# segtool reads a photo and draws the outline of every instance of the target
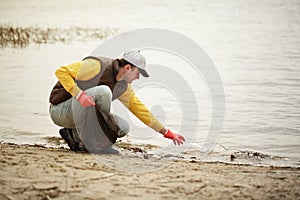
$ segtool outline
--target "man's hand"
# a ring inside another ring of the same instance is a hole
[[[172,139],[175,145],[180,145],[184,143],[185,139],[182,135],[174,133],[173,133],[168,129],[167,133],[165,134],[164,135],[165,138]]]
[[[95,103],[93,98],[85,93],[86,92],[82,91],[76,96],[76,98],[83,107],[95,106]]]

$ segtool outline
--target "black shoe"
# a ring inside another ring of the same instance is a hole
[[[76,141],[73,136],[72,129],[63,128],[59,130],[59,132],[62,138],[65,140],[69,147],[71,151],[80,151],[79,144],[80,143]]]
[[[85,147],[82,142],[79,142],[79,150],[77,151],[87,152],[88,152],[88,151]]]

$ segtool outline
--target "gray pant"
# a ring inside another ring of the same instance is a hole
[[[74,97],[70,99],[57,105],[51,105],[49,110],[52,121],[57,125],[65,128],[69,128],[73,130],[73,134],[79,140],[85,137],[85,132],[81,130],[82,124],[88,119],[93,122],[94,129],[90,130],[96,130],[100,128],[97,120],[95,112],[94,112],[91,107],[84,108]],[[100,85],[102,86],[97,86],[89,89],[84,92],[93,97],[97,105],[101,107],[103,111],[112,115],[118,124],[120,128],[118,135],[118,137],[122,137],[129,133],[129,125],[127,121],[118,116],[114,114],[110,113],[111,104],[112,100],[112,93],[109,87],[104,85]]]

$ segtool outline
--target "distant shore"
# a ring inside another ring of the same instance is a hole
[[[1,171],[0,176],[1,185],[0,192],[0,199],[298,199],[300,196],[300,169],[292,168],[266,167],[260,167],[240,165],[234,165],[218,163],[210,163],[186,161],[173,161],[168,166],[153,172],[130,174],[118,171],[96,161],[92,154],[84,153],[75,153],[63,148],[46,148],[37,146],[6,144],[0,144],[1,151],[0,162]],[[114,160],[122,161],[122,156],[111,155]],[[137,160],[142,165],[144,161],[142,158]]]

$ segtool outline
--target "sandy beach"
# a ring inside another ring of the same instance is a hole
[[[178,160],[174,161],[167,166],[154,172],[138,173],[124,173],[106,166],[96,161],[92,155],[87,153],[75,153],[63,148],[48,148],[37,146],[6,144],[1,144],[0,166],[1,168],[0,174],[1,188],[0,199],[113,199],[300,199],[300,169],[292,168],[264,167],[260,167],[241,165],[233,165],[221,163],[210,163]],[[124,159],[122,156],[114,155],[108,155],[114,157],[115,160]],[[140,161],[142,165],[143,160],[141,157]]]

